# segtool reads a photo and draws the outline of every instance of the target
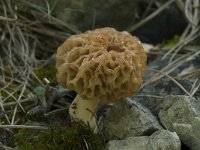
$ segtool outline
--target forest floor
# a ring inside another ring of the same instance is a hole
[[[55,57],[57,48],[65,39],[71,35],[81,33],[77,27],[67,23],[51,14],[51,7],[48,3],[43,7],[24,0],[15,3],[11,0],[4,0],[0,2],[0,97],[0,148],[14,150],[18,148],[23,149],[31,149],[35,148],[42,149],[57,149],[64,140],[63,149],[66,145],[71,146],[69,149],[87,149],[99,145],[99,149],[103,149],[104,141],[103,137],[99,134],[93,134],[88,127],[81,124],[71,122],[67,113],[68,107],[74,98],[76,93],[58,85],[56,78]],[[188,22],[183,32],[179,35],[175,35],[171,38],[153,45],[146,51],[148,56],[148,73],[153,74],[150,78],[146,77],[141,88],[160,81],[163,77],[167,78],[182,90],[185,95],[196,97],[200,97],[200,24],[200,16],[199,1],[187,1],[179,4],[180,9],[183,8],[184,17]],[[171,4],[166,2],[166,6],[159,9],[145,17],[130,28],[130,32],[132,32],[152,19],[164,9]],[[179,80],[190,82],[192,88],[185,87],[184,82],[179,82]],[[180,7],[182,3],[186,7]],[[50,139],[48,135],[54,135]],[[51,147],[51,143],[54,143],[54,147]]]

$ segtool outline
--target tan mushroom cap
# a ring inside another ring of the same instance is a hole
[[[97,99],[105,103],[109,103],[114,102],[122,98],[133,95],[137,91],[140,86],[143,75],[146,69],[146,62],[147,58],[141,43],[138,38],[131,35],[127,32],[120,32],[112,28],[105,28],[97,29],[93,31],[88,31],[84,33],[78,35],[74,35],[69,38],[58,48],[56,57],[57,79],[59,83],[68,88],[77,92],[82,98],[92,100]]]

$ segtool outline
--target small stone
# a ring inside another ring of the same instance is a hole
[[[138,137],[130,137],[126,138],[123,140],[115,140],[109,141],[109,142],[106,146],[106,150],[147,150],[148,140],[149,142],[149,137],[147,136],[142,136]]]
[[[193,150],[199,150],[200,148],[200,101],[192,97],[186,96],[169,96],[165,97],[162,104],[161,105],[161,110],[160,110],[158,115],[161,122],[164,127],[169,130],[172,131],[176,132],[180,138],[182,142]]]
[[[180,140],[178,136],[175,132],[171,132],[166,130],[162,130],[158,131],[151,135],[149,141],[147,148],[149,150],[180,150],[181,148],[181,144]]]
[[[175,132],[171,132],[166,130],[161,130],[157,131],[150,136],[129,137],[122,140],[113,140],[107,143],[106,148],[108,150],[180,150],[181,148],[181,143],[179,139],[179,138]]]
[[[150,135],[157,130],[162,129],[162,128],[158,121],[156,117],[152,115],[152,113],[146,108],[140,104],[131,100],[127,98],[127,99],[124,100],[114,105],[103,120],[102,123],[102,131],[105,136],[108,140],[113,139],[124,139],[124,138],[133,136]]]

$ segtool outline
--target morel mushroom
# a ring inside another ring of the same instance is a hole
[[[57,79],[59,83],[68,88],[77,92],[77,96],[72,103],[69,109],[69,113],[73,118],[81,120],[92,128],[96,126],[95,112],[100,106],[118,101],[125,97],[133,95],[140,87],[143,75],[146,69],[146,62],[147,58],[141,43],[138,38],[131,35],[127,32],[120,32],[112,28],[105,28],[97,29],[93,31],[88,31],[78,35],[74,35],[69,38],[58,48],[56,57]]]

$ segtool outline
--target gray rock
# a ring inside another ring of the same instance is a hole
[[[181,142],[178,136],[175,132],[171,132],[166,130],[162,130],[158,131],[151,135],[147,147],[148,150],[180,150],[181,148]]]
[[[108,140],[113,139],[123,139],[126,137],[136,136],[147,135],[151,135],[153,132],[162,128],[158,121],[156,117],[152,115],[150,111],[146,108],[138,103],[130,100],[128,98],[114,105],[107,114],[105,118],[103,119],[102,124],[102,131],[105,136]]]
[[[113,140],[109,142],[106,146],[106,149],[109,150],[180,150],[181,148],[181,143],[179,139],[179,138],[175,132],[172,132],[164,130],[160,130],[154,133],[150,136],[129,137],[122,140]]]
[[[200,148],[200,101],[194,98],[186,96],[166,96],[164,100],[158,115],[161,122],[164,127],[169,130],[172,131],[176,132],[179,136],[182,142],[193,150],[199,150]]]
[[[149,141],[149,137],[147,136],[142,136],[138,137],[130,137],[126,138],[123,140],[113,140],[109,141],[107,145],[106,146],[106,150],[148,150],[147,147]]]

